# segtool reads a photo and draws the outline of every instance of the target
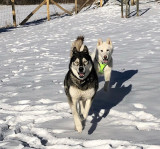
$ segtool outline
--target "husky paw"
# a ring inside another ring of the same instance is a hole
[[[82,133],[82,127],[77,127],[77,131],[80,133]]]
[[[83,127],[82,126],[78,126],[76,127],[75,125],[75,131],[79,131],[77,132],[82,133]]]

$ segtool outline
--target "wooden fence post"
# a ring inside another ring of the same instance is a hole
[[[125,17],[128,18],[128,0],[124,1],[126,2],[126,8]]]
[[[100,0],[100,7],[102,7],[102,0]]]
[[[36,13],[39,9],[41,7],[46,3],[46,0],[43,1],[43,2],[30,13],[20,24],[20,25],[24,25],[29,19],[32,15]]]
[[[137,16],[139,16],[139,0],[136,1],[137,9]]]
[[[131,6],[134,6],[135,5],[135,1],[133,0],[131,0]]]
[[[121,0],[121,18],[124,18],[123,13],[123,0]]]
[[[51,0],[47,0],[47,20],[50,21],[50,15],[49,2]]]
[[[13,20],[14,27],[16,27],[16,18],[15,7],[14,0],[11,0],[12,6],[12,8]]]
[[[77,0],[75,0],[75,14],[79,13],[78,12],[77,4]]]

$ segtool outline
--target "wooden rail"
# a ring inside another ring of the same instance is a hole
[[[70,15],[72,15],[72,13],[62,7],[57,3],[53,0],[44,0],[41,4],[32,11],[20,24],[20,25],[24,25],[30,18],[30,17],[36,13],[43,5],[47,3],[47,18],[48,22],[50,19],[50,15],[49,2],[53,3],[55,5],[61,9],[65,12],[69,14]]]
[[[52,4],[53,3],[54,4],[65,12],[69,14],[70,15],[71,15],[73,14],[59,5],[59,4],[52,0],[50,0]]]
[[[83,7],[91,0],[86,0],[86,2],[80,7],[79,12],[83,9]]]
[[[29,19],[32,15],[36,13],[39,9],[41,7],[46,3],[46,0],[43,1],[43,2],[30,13],[20,24],[20,25],[24,25]]]

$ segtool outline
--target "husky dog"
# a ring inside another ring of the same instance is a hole
[[[68,98],[68,102],[69,104],[74,118],[75,128],[80,134],[84,128],[84,124],[88,115],[93,99],[94,96],[98,88],[98,77],[94,68],[94,65],[90,56],[88,50],[87,46],[83,45],[83,39],[85,38],[79,38],[78,36],[77,41],[73,43],[71,51],[71,57],[69,66],[69,70],[65,77],[64,84],[64,86],[65,92]],[[79,45],[80,39],[81,41],[81,45],[80,45],[77,50],[77,42]],[[81,52],[80,48],[83,48]]]
[[[97,75],[104,75],[105,82],[104,86],[104,90],[107,91],[109,90],[109,85],[111,74],[113,63],[112,55],[113,51],[113,47],[112,43],[110,39],[107,39],[106,42],[104,42],[100,39],[99,38],[96,49],[94,53],[92,53],[92,59],[94,63],[95,69],[96,69]]]

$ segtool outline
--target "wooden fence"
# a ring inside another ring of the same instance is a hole
[[[21,22],[20,21],[20,25],[24,25],[40,8],[44,5],[46,5],[47,9],[47,14],[46,14],[48,22],[50,19],[50,4],[52,4],[59,8],[69,15],[72,15],[74,13],[76,14],[80,12],[88,3],[92,1],[92,3],[98,1],[96,0],[88,0],[84,1],[84,3],[80,4],[82,5],[78,7],[78,0],[74,0],[75,4],[75,8],[72,12],[67,10],[64,8],[54,0],[42,0],[42,2]],[[126,7],[126,15],[125,13],[126,18],[128,18],[130,9],[130,4],[129,2],[130,0],[121,0],[121,15],[122,19],[124,16],[123,9],[124,3]],[[12,5],[13,24],[15,28],[17,25],[16,20],[15,3],[16,0],[10,0]],[[131,4],[131,5],[135,5],[136,3],[137,9],[137,16],[139,16],[139,0],[131,0]],[[104,2],[104,0],[100,0],[99,2],[99,6],[102,7]]]
[[[58,7],[62,10],[69,15],[72,15],[74,12],[71,12],[62,7],[61,5],[56,2],[54,1],[56,0],[44,0],[28,15],[20,24],[20,25],[24,25],[39,9],[44,5],[48,6],[47,7],[47,19],[49,22],[50,18],[50,4],[53,4]],[[75,11],[76,14],[82,10],[84,6],[85,7],[88,4],[86,3],[92,2],[92,3],[96,1],[94,0],[88,0],[84,1],[84,2],[79,8],[78,5],[78,0],[74,0],[75,4]],[[12,8],[13,20],[13,24],[15,28],[17,26],[16,19],[15,4],[15,0],[11,0]],[[103,0],[100,0],[100,6],[102,7]]]

